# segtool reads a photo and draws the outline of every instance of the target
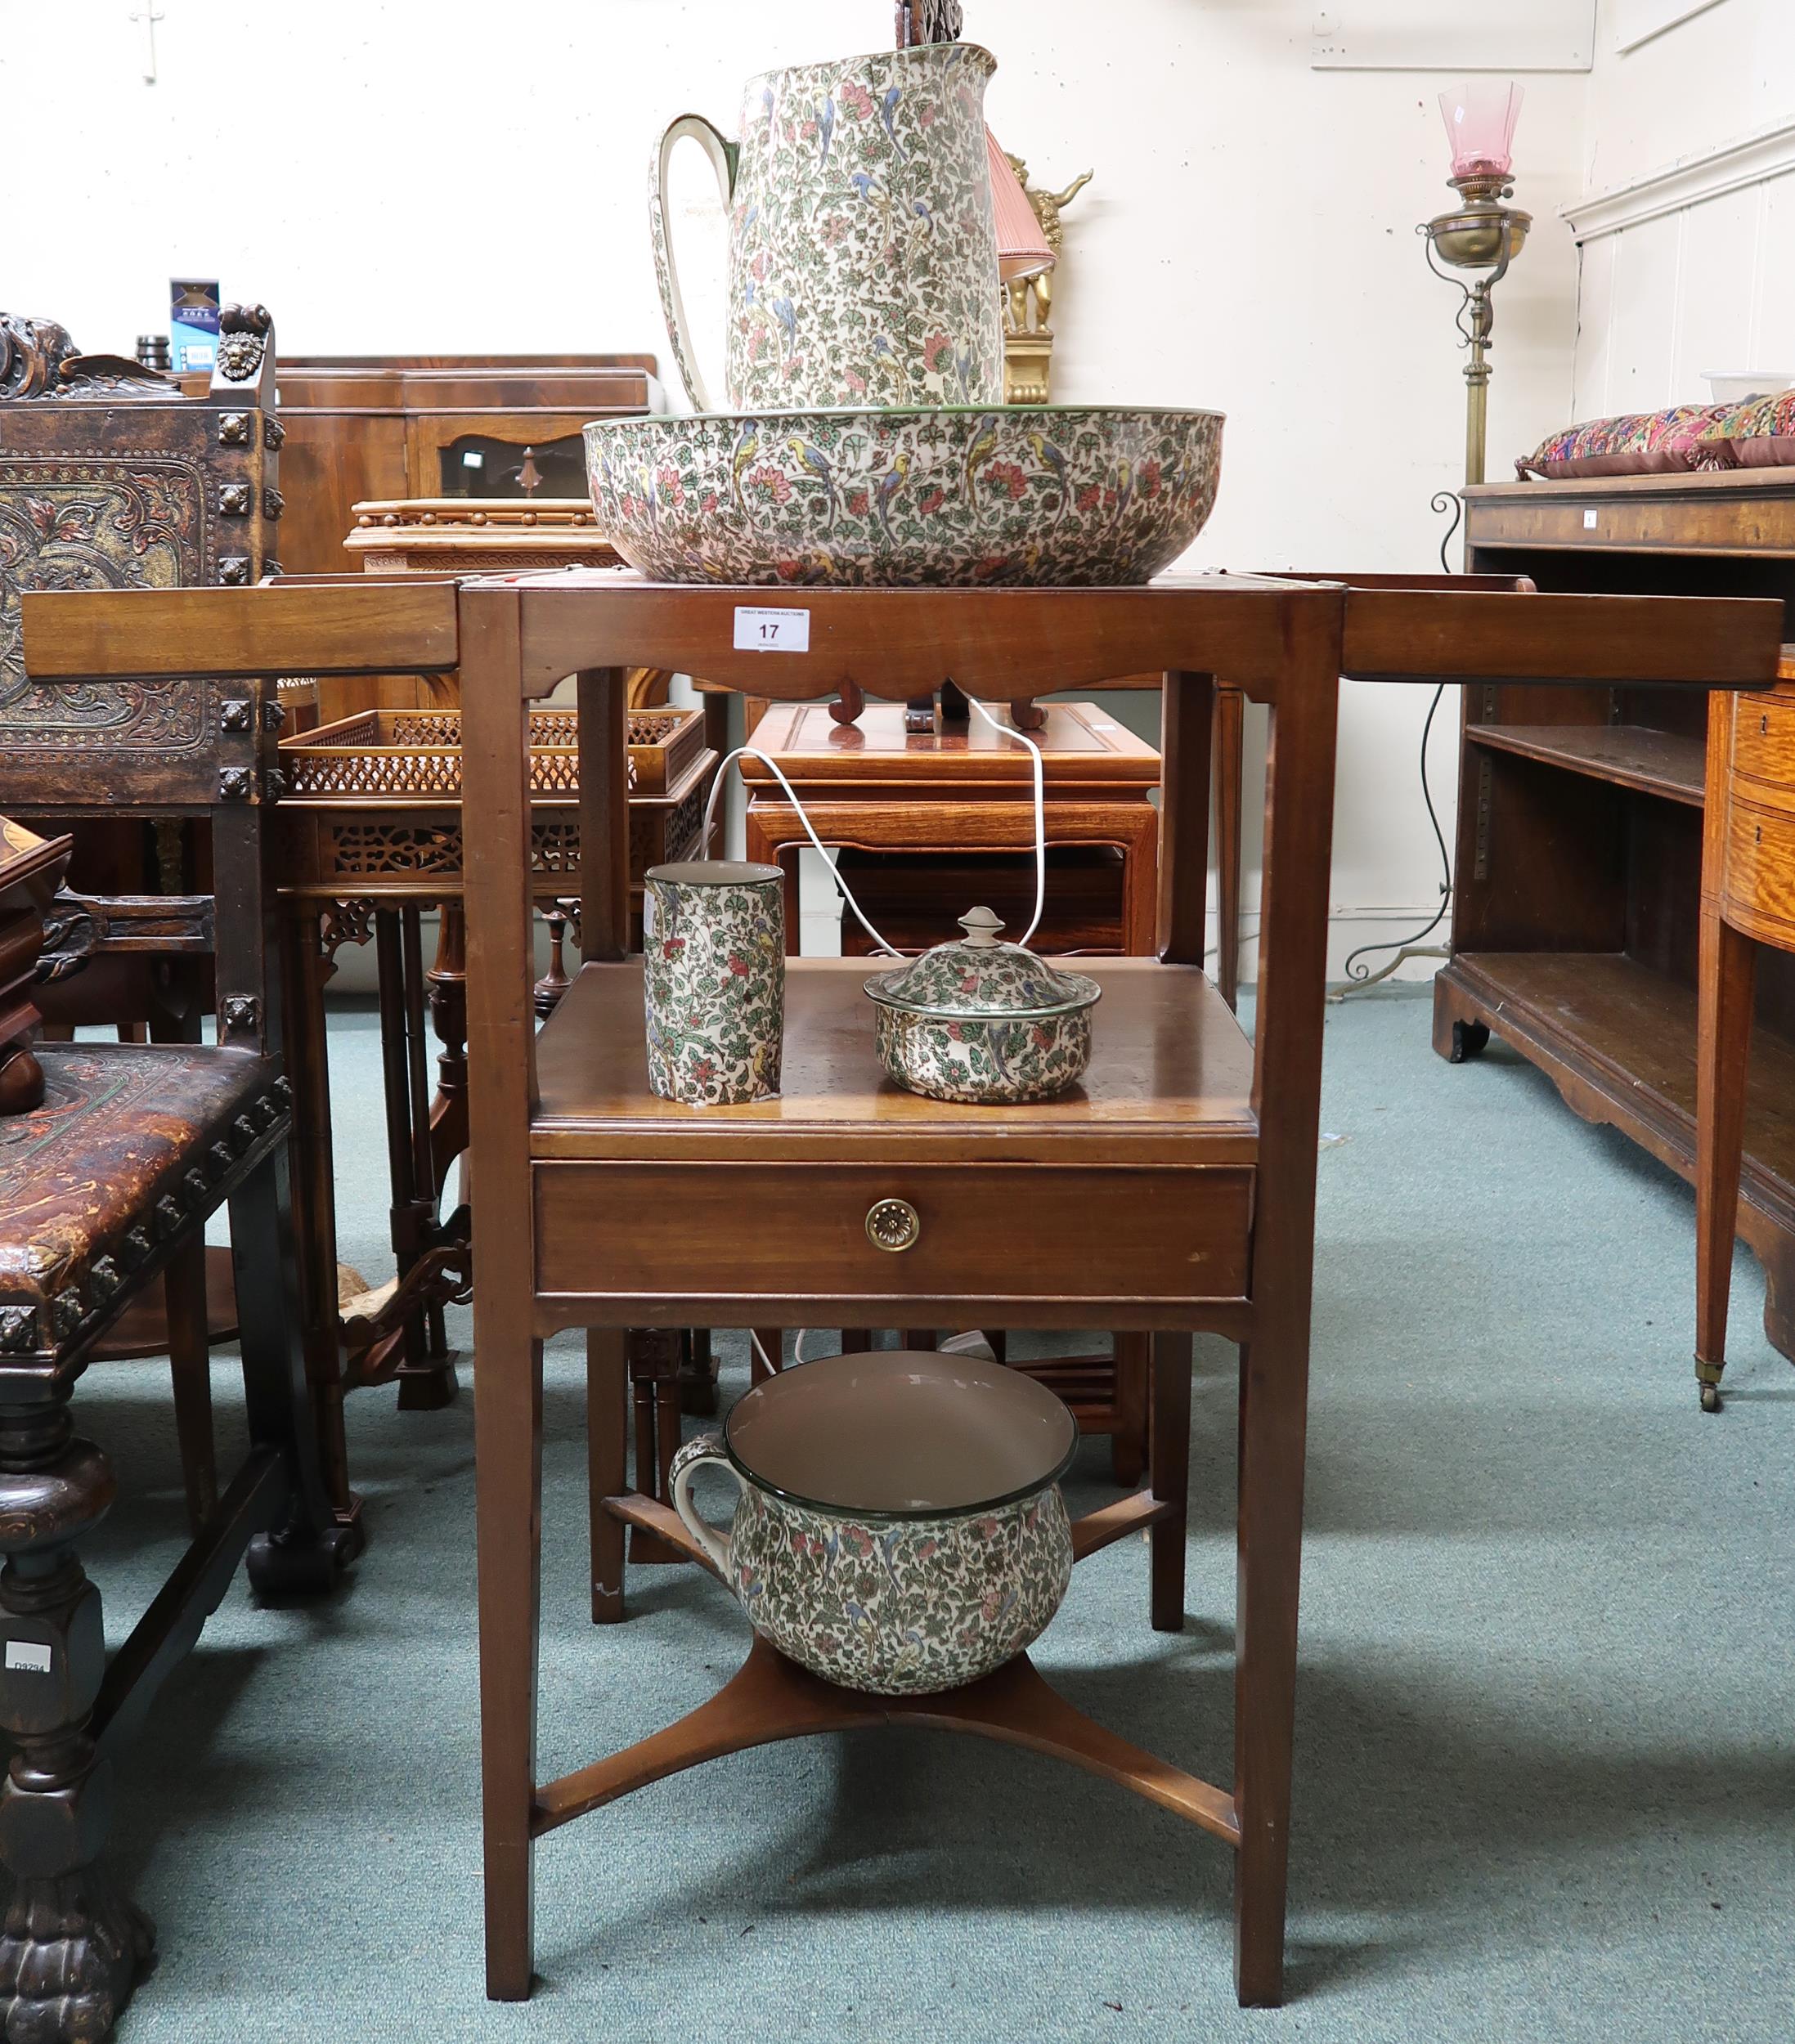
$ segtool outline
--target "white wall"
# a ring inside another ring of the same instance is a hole
[[[1582,242],[1582,288],[1573,409],[1579,419],[1710,398],[1703,370],[1795,370],[1795,271],[1788,258],[1795,204],[1795,9],[1788,0],[1723,0],[1628,52],[1616,47],[1627,0],[1602,0],[1586,126],[1585,193],[1570,214]]]
[[[119,347],[163,320],[168,274],[220,275],[228,294],[267,302],[289,351],[659,349],[661,325],[642,218],[644,164],[663,120],[690,106],[728,122],[751,69],[887,39],[889,1],[590,0],[308,0],[304,7],[159,0],[159,83],[144,85],[140,0],[65,0],[56,8],[11,8],[0,47],[0,123],[16,177],[38,183],[37,199],[10,207],[0,305],[61,318],[88,347]],[[1461,480],[1463,403],[1450,290],[1428,274],[1413,224],[1450,202],[1433,74],[1313,70],[1313,0],[968,0],[968,29],[1000,58],[988,106],[994,130],[1045,179],[1094,166],[1097,180],[1070,211],[1055,391],[1061,398],[1215,405],[1230,414],[1222,496],[1196,558],[1236,567],[1428,567],[1436,550],[1431,494]],[[1568,416],[1575,281],[1572,244],[1556,209],[1584,186],[1583,76],[1532,75],[1519,134],[1519,191],[1540,226],[1497,299],[1491,473]],[[1389,917],[1391,934],[1434,905],[1437,865],[1415,780],[1423,694],[1354,687],[1344,707],[1333,895],[1339,956]],[[1434,756],[1450,807],[1453,719],[1441,719]]]

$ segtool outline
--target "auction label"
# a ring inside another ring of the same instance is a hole
[[[803,608],[779,608],[738,606],[734,608],[734,645],[735,649],[803,653],[810,649],[810,612]]]

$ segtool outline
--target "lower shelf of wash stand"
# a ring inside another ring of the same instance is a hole
[[[792,961],[788,970],[784,1089],[777,1100],[700,1115],[647,1097],[640,1086],[640,961],[586,966],[538,1039],[540,1102],[532,1125],[538,1184],[536,1244],[540,1298],[568,1292],[568,1324],[592,1324],[593,1242],[631,1291],[616,1327],[593,1329],[590,1339],[594,1618],[622,1620],[626,1528],[716,1573],[668,1504],[624,1486],[626,1393],[623,1325],[732,1322],[750,1295],[805,1300],[813,1320],[936,1328],[949,1303],[980,1326],[1113,1326],[1115,1300],[1143,1302],[1153,1348],[1149,1485],[1074,1522],[1075,1560],[1145,1530],[1151,1537],[1151,1616],[1157,1629],[1182,1629],[1192,1328],[1242,1332],[1255,1143],[1250,1045],[1201,971],[1145,961],[1079,961],[1102,980],[1098,1053],[1085,1084],[1057,1100],[1014,1108],[970,1108],[919,1099],[881,1080],[859,961]],[[532,1831],[538,1836],[659,1779],[726,1755],[789,1737],[894,1722],[969,1732],[1070,1762],[1119,1784],[1237,1847],[1241,1829],[1233,1795],[1141,1749],[1060,1697],[1025,1655],[972,1685],[925,1697],[856,1693],[819,1680],[755,1638],[742,1669],[716,1696],[675,1724],[624,1750],[535,1789]],[[892,1192],[910,1199],[922,1221],[916,1248],[895,1257],[868,1244],[866,1210]],[[1165,1332],[1168,1292],[1192,1288],[1196,1271],[1215,1298],[1179,1307],[1178,1332]],[[1007,1266],[1017,1273],[1017,1297],[1001,1301],[974,1296]],[[1016,1160],[991,1163],[990,1136],[1000,1128]],[[693,1297],[693,1239],[703,1240],[702,1295]],[[1077,1269],[1063,1267],[1067,1243],[1078,1244]],[[666,1225],[676,1201],[684,1230]]]

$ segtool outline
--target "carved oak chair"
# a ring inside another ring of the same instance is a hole
[[[82,354],[61,325],[0,315],[0,793],[15,811],[55,819],[74,837],[74,885],[52,917],[53,964],[37,1005],[52,1024],[109,1024],[162,1041],[196,1041],[206,1000],[207,900],[170,893],[201,876],[205,850],[176,814],[120,818],[108,778],[89,764],[107,723],[65,695],[27,684],[20,653],[19,601],[25,590],[182,586],[200,582],[251,583],[269,568],[272,525],[282,506],[274,481],[281,429],[272,415],[274,360],[271,323],[262,308],[229,307],[222,316],[218,364],[205,397],[188,398],[172,379],[120,357]],[[168,1271],[165,1302],[177,1420],[191,1521],[197,1528],[217,1498],[209,1396],[206,1250],[197,1242]],[[191,739],[159,710],[132,733],[134,756],[182,753]],[[128,1339],[112,1343],[112,1354],[144,1353]],[[141,892],[148,869],[164,891]]]
[[[0,1803],[0,1862],[14,1882],[0,1934],[0,2035],[90,2043],[105,2034],[152,1948],[151,1928],[101,1871],[117,1755],[247,1555],[252,1584],[264,1595],[313,1593],[335,1581],[343,1551],[318,1480],[316,1440],[298,1331],[276,892],[265,847],[276,758],[271,685],[128,679],[141,648],[93,630],[83,590],[209,572],[227,532],[204,436],[258,424],[253,397],[236,412],[195,404],[186,449],[174,444],[177,405],[150,399],[140,444],[119,428],[122,406],[102,415],[114,433],[100,445],[81,400],[56,402],[62,450],[0,459],[0,532],[9,549],[6,679],[0,690],[0,800],[36,814],[83,814],[102,790],[115,810],[155,820],[209,819],[216,852],[216,894],[188,899],[51,904],[43,941],[51,972],[114,953],[213,957],[217,1043],[45,1042],[32,1046],[43,1097],[0,1118],[0,1725],[14,1748]],[[98,1590],[85,1576],[78,1547],[111,1504],[116,1485],[105,1453],[74,1432],[70,1398],[91,1354],[137,1297],[202,1246],[207,1218],[227,1204],[237,1277],[249,1453],[142,1620],[107,1664]],[[227,334],[227,361],[254,391],[266,316]],[[259,448],[248,446],[243,487],[260,489]]]

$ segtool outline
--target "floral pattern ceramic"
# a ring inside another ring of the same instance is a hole
[[[695,135],[727,178],[730,236],[728,403],[742,410],[811,406],[982,404],[1002,401],[1003,347],[1000,285],[983,111],[984,92],[996,61],[977,45],[953,42],[853,56],[764,74],[747,83],[737,145],[726,143],[696,116],[684,116],[670,129]],[[658,281],[676,359],[694,406],[709,407],[693,357],[665,229],[665,141],[651,179],[651,226]]]
[[[1051,1097],[1079,1081],[1089,1065],[1092,1010],[1101,996],[1100,984],[1088,976],[1057,970],[1021,946],[997,941],[1003,925],[989,908],[978,908],[961,920],[966,939],[936,947],[911,962],[874,975],[864,984],[877,1009],[877,1051],[882,1067],[900,1086],[930,1097],[973,1103],[1012,1104]]]
[[[937,1099],[975,1104],[1015,1104],[1049,1098],[1078,1083],[1089,1065],[1092,1024],[1088,1010],[1030,1022],[994,1019],[941,1021],[881,1006],[877,1012],[877,1052],[884,1071],[906,1090]]]
[[[741,1104],[778,1095],[781,1075],[785,968],[783,881],[778,868],[720,861],[650,867],[644,879],[644,975],[648,1075],[653,1094],[693,1107]]]
[[[1223,418],[1214,412],[1048,406],[919,411],[854,410],[641,416],[590,423],[584,430],[595,527],[634,567],[652,580],[683,583],[1107,586],[1143,583],[1169,565],[1200,534],[1213,507],[1218,480]]]
[[[936,1517],[863,1517],[800,1504],[744,1479],[714,1435],[685,1443],[673,1460],[673,1496],[682,1518],[713,1558],[756,1630],[787,1656],[829,1682],[879,1694],[929,1694],[978,1679],[1025,1649],[1051,1621],[1066,1594],[1073,1562],[1069,1520],[1057,1483],[998,1508]],[[743,1488],[730,1531],[721,1535],[701,1518],[688,1497],[691,1472],[700,1464],[716,1464],[736,1476]]]

